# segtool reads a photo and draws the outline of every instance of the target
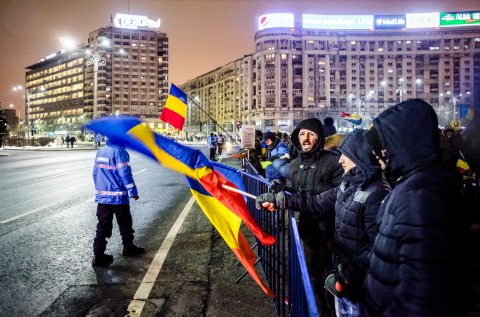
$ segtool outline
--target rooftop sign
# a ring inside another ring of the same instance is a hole
[[[302,14],[303,28],[320,29],[366,29],[370,30],[373,29],[373,15],[322,15]]]
[[[286,13],[274,13],[270,14],[267,14],[263,15],[258,18],[258,30],[261,30],[269,28],[280,27],[293,28],[294,26],[294,14]]]
[[[435,12],[431,13],[410,13],[406,15],[406,27],[407,29],[416,28],[436,28],[440,26],[440,13],[438,12]]]
[[[119,13],[114,16],[113,20],[114,26],[119,28],[134,29],[138,29],[138,27],[156,28],[160,28],[160,19],[152,20],[145,16],[132,15]]]
[[[374,18],[374,29],[402,29],[406,27],[406,16],[404,15],[375,15]]]
[[[470,11],[466,12],[444,12],[440,13],[440,27],[450,27],[461,26],[480,25],[480,11]]]

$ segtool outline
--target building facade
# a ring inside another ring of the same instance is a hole
[[[43,136],[51,136],[59,134],[65,134],[67,130],[71,133],[79,133],[84,123],[84,73],[85,71],[84,48],[79,48],[69,51],[63,51],[52,54],[39,62],[27,67],[25,83],[26,112],[25,119],[25,125],[30,133]]]
[[[110,27],[99,29],[89,34],[88,43],[89,51],[86,58],[87,63],[85,75],[85,110],[88,118],[97,117],[113,114],[130,114],[154,121],[158,119],[168,94],[168,39],[166,34],[154,31]],[[99,54],[100,59],[97,74],[97,84],[96,105],[94,105],[94,92],[95,62],[91,61],[95,52]]]
[[[128,25],[124,23],[119,27],[110,26],[98,29],[89,34],[87,43],[69,51],[64,50],[49,56],[35,64],[27,67],[25,91],[26,101],[26,129],[38,136],[78,135],[84,137],[83,125],[91,119],[104,116],[128,114],[143,118],[153,130],[162,130],[164,124],[160,122],[159,117],[168,94],[168,36],[164,33],[143,28],[138,29],[136,25]],[[125,21],[135,21],[131,16],[123,15]],[[159,28],[159,21],[152,27]]]
[[[195,86],[195,93],[214,118],[224,125],[228,122],[223,113],[234,113],[234,121],[257,126],[259,130],[290,131],[303,119],[313,117],[322,118],[332,116],[339,127],[352,127],[351,123],[342,119],[342,112],[359,114],[363,119],[362,125],[366,127],[373,118],[388,107],[406,99],[421,98],[432,104],[437,112],[442,125],[459,119],[459,110],[461,103],[476,108],[476,113],[480,113],[480,25],[445,27],[426,27],[405,16],[349,16],[363,21],[353,27],[348,17],[303,15],[301,23],[294,22],[293,15],[273,15],[260,16],[255,37],[255,52],[241,62],[252,66],[245,69],[235,68],[230,77],[237,78],[238,87],[229,90],[221,84],[217,94],[228,94],[233,103],[226,103],[221,99],[203,98],[206,87],[217,87],[215,78],[210,72],[184,84],[187,95]],[[213,72],[219,74],[232,67],[233,62]],[[230,104],[235,110],[229,110]],[[412,25],[408,28],[409,20]]]

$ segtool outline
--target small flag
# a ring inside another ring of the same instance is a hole
[[[360,115],[356,114],[352,114],[344,112],[342,112],[341,115],[341,117],[345,119],[345,120],[350,122],[354,124],[355,125],[360,125],[362,122],[362,118]]]
[[[464,157],[463,153],[460,150],[459,153],[459,158],[457,161],[456,168],[457,166],[457,171],[461,174],[463,174],[469,170],[470,168]]]
[[[170,124],[179,130],[183,130],[184,125],[187,114],[187,95],[181,90],[173,84],[171,84],[170,91],[160,118],[163,121]]]

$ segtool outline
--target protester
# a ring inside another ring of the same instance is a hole
[[[452,126],[448,125],[442,130],[440,146],[442,155],[443,164],[452,177],[457,181],[458,186],[461,186],[462,182],[462,176],[457,170],[457,162],[460,157],[460,146],[457,141],[455,129]]]
[[[467,235],[468,231],[461,195],[454,181],[442,165],[439,141],[440,140],[437,115],[430,105],[419,99],[412,99],[390,107],[373,120],[373,126],[364,134],[376,155],[383,164],[386,174],[394,184],[393,190],[385,199],[378,213],[383,215],[371,255],[369,268],[364,287],[368,316],[464,316],[468,307],[469,275],[469,263],[462,252],[468,245]]]
[[[373,155],[370,147],[364,138],[362,129],[356,129],[351,134],[346,136],[338,150],[342,153],[338,162],[344,170],[343,181],[339,186],[317,195],[309,195],[297,192],[286,200],[288,208],[298,210],[302,213],[308,213],[315,219],[321,220],[335,218],[334,252],[333,265],[335,273],[328,276],[325,282],[326,288],[336,296],[335,303],[337,317],[344,316],[363,316],[364,312],[362,289],[364,278],[368,269],[369,254],[378,230],[377,217],[378,209],[383,199],[390,192],[390,187],[384,178],[379,164]],[[263,201],[268,203],[263,205],[273,211],[275,204],[281,206],[285,196],[281,191],[276,197],[270,194],[264,194],[257,199],[257,203]]]
[[[334,125],[334,119],[330,117],[325,117],[327,118],[324,118],[323,122],[325,134],[325,138],[326,138],[337,133],[337,131]]]
[[[71,148],[73,148],[74,144],[76,141],[76,140],[75,136],[71,136],[70,139]]]
[[[70,142],[70,136],[67,135],[65,141],[68,149]]]
[[[343,171],[338,162],[340,155],[331,151],[324,149],[325,138],[322,122],[314,117],[302,121],[294,130],[291,135],[291,139],[299,153],[298,157],[291,161],[290,166],[291,188],[286,188],[290,192],[316,195],[321,193],[337,186],[341,183]],[[332,248],[334,225],[334,219],[318,221],[309,214],[301,212],[298,218],[299,233],[303,243],[305,257],[316,299],[317,306],[322,316],[335,316],[333,298],[323,287],[324,276],[332,269]],[[275,183],[272,187],[277,191],[284,189],[280,186],[278,189]]]
[[[263,136],[263,140],[267,146],[266,157],[265,161],[261,163],[265,168],[265,173],[267,180],[271,182],[275,179],[284,180],[288,178],[290,173],[288,163],[289,163],[288,148],[273,132],[266,132]]]
[[[102,139],[102,136],[99,134],[98,133],[95,137],[96,146],[99,147],[100,147]]]
[[[223,135],[219,133],[217,137],[217,151],[218,155],[222,155],[222,153],[224,145],[224,140],[225,142]]]
[[[217,149],[217,140],[216,136],[212,133],[211,133],[207,140],[209,149],[209,159],[212,161],[216,161],[216,157],[215,157]]]
[[[123,147],[113,144],[108,139],[106,145],[97,151],[93,173],[93,177],[96,191],[97,215],[98,223],[93,246],[94,256],[92,262],[92,266],[109,266],[113,261],[113,256],[105,253],[107,243],[106,239],[111,237],[113,224],[112,223],[114,215],[117,221],[123,244],[123,250],[122,255],[127,256],[134,256],[142,254],[145,252],[144,248],[135,246],[133,242],[134,238],[132,224],[132,217],[130,211],[129,198],[136,200],[140,199],[137,190],[132,174],[129,159],[129,154]]]

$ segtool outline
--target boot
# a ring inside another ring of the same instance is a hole
[[[101,254],[97,255],[94,255],[92,262],[92,266],[108,267],[113,261],[113,256],[108,254]]]
[[[132,245],[126,246],[124,246],[122,254],[124,256],[132,257],[140,255],[145,253],[145,249],[141,247],[135,246],[133,243]]]

